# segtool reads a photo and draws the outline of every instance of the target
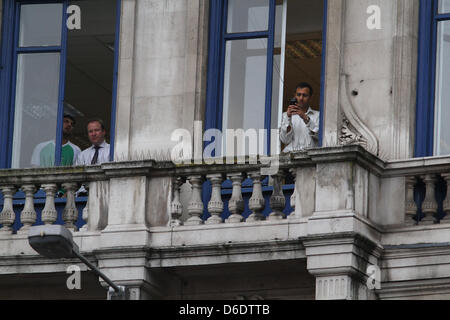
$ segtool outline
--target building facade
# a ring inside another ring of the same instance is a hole
[[[27,229],[36,224],[66,224],[83,254],[116,283],[127,287],[131,299],[450,299],[450,258],[447,188],[450,172],[447,126],[449,73],[450,0],[142,0],[38,1],[2,0],[0,181],[1,200],[0,227],[0,298],[59,299],[105,299],[107,286],[75,259],[53,260],[39,256],[28,244]],[[276,133],[297,82],[306,81],[314,88],[312,107],[321,112],[319,147],[283,154]],[[63,115],[71,114],[77,121],[71,140],[83,149],[90,145],[85,133],[87,120],[98,116],[105,121],[111,146],[111,162],[90,166],[61,166]],[[32,167],[30,160],[35,146],[43,141],[53,141],[52,166]],[[73,264],[81,270],[81,289],[68,288]],[[239,146],[244,158],[235,155],[235,137],[249,143]],[[89,190],[88,196],[77,196],[81,184]]]

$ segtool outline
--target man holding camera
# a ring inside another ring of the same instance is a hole
[[[318,146],[318,139],[320,116],[320,112],[311,109],[310,104],[311,98],[313,94],[313,88],[307,83],[300,83],[296,88],[296,95],[294,99],[291,99],[287,112],[283,113],[282,122],[280,130],[280,140],[286,146],[282,152],[287,152],[302,150],[308,148],[313,148]]]

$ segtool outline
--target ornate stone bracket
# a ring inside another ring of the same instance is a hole
[[[343,118],[339,136],[339,143],[342,145],[357,144],[362,146],[367,150],[378,156],[379,154],[379,142],[374,133],[365,125],[356,112],[351,98],[350,97],[351,93],[349,87],[349,75],[343,74],[341,77],[341,96],[343,100],[340,104]]]

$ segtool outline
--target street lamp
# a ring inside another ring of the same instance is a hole
[[[40,254],[48,258],[70,258],[77,257],[93,271],[97,275],[110,285],[108,292],[108,300],[125,300],[126,296],[125,287],[116,285],[96,267],[82,255],[79,253],[79,249],[77,245],[73,240],[72,233],[66,227],[59,225],[41,225],[31,227],[28,234],[28,240],[31,247]]]

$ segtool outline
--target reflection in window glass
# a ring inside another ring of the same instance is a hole
[[[43,142],[55,139],[57,117],[58,103],[59,71],[60,57],[60,53],[44,53],[40,54],[22,54],[18,55],[15,103],[14,130],[12,164],[12,168],[24,168],[31,167],[32,153],[36,146]],[[50,158],[51,154],[48,159],[45,160],[49,166],[53,166],[54,156]]]
[[[252,40],[240,40],[227,42],[226,49],[225,76],[224,99],[224,119],[223,128],[234,129],[264,128],[264,113],[266,82],[267,39],[254,39]]]
[[[54,4],[25,4],[21,6],[20,15],[20,21],[19,44],[20,47],[38,46],[59,46],[61,43],[61,37],[63,5],[59,2]]]
[[[439,22],[438,31],[437,60],[436,61],[436,90],[435,113],[435,134],[434,151],[435,155],[450,155],[450,127],[448,124],[450,120],[450,61],[448,58],[450,54],[450,21]]]
[[[251,129],[264,129],[265,112],[266,80],[267,58],[267,39],[253,39],[249,40],[245,40],[227,41],[226,47],[223,110],[223,129],[224,135],[226,129],[242,129],[246,130]]]
[[[228,23],[227,32],[230,33],[245,32],[264,31],[268,29],[269,11],[269,0],[249,0],[245,1],[239,0],[229,0],[228,5]]]
[[[450,13],[450,0],[439,0],[438,12],[441,13]]]

